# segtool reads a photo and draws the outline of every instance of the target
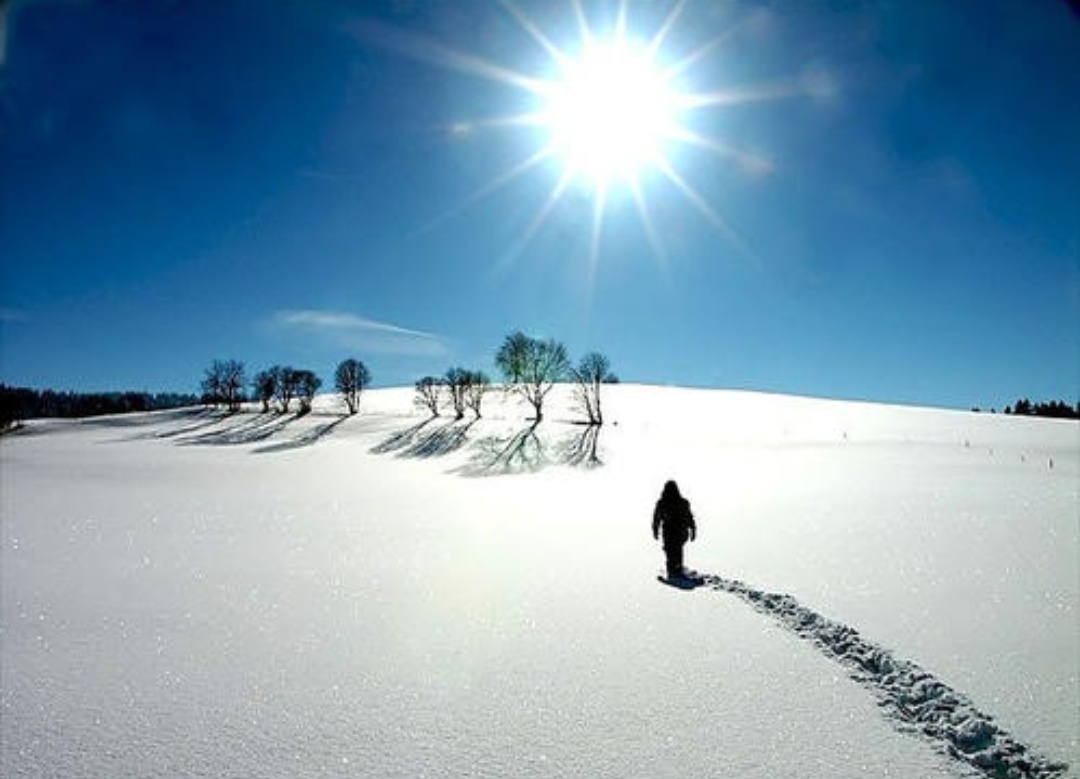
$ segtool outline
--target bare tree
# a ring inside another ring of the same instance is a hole
[[[269,369],[275,378],[275,389],[274,398],[277,402],[281,413],[288,413],[292,399],[296,396],[297,386],[297,372],[293,367],[276,365]]]
[[[496,357],[496,363],[504,373],[511,390],[521,395],[534,409],[534,423],[539,424],[542,419],[542,409],[545,398],[555,384],[566,376],[570,366],[566,347],[553,339],[541,340],[515,333],[508,337]]]
[[[296,388],[296,396],[300,403],[299,415],[304,415],[311,411],[313,400],[322,383],[321,379],[312,371],[303,369],[294,371],[295,384]]]
[[[478,420],[481,416],[481,408],[483,399],[490,386],[490,382],[486,374],[481,371],[469,371],[465,391],[465,403],[475,414]]]
[[[442,380],[431,376],[426,376],[417,381],[415,385],[417,396],[416,400],[417,404],[428,409],[433,416],[439,416],[439,408],[441,400]]]
[[[496,355],[495,360],[496,365],[511,384],[515,384],[522,380],[527,362],[530,345],[534,340],[520,331],[516,331],[505,338]]]
[[[215,406],[221,405],[223,395],[220,376],[217,369],[218,361],[214,361],[210,368],[206,369],[205,373],[200,385],[203,403]]]
[[[246,383],[243,363],[236,360],[215,360],[206,371],[201,387],[203,392],[204,401],[217,405],[224,405],[232,412],[237,411],[244,399],[243,389]]]
[[[610,364],[607,357],[597,352],[590,352],[583,357],[571,374],[576,384],[575,391],[576,396],[582,408],[586,413],[589,425],[603,425],[603,420],[601,405],[601,385],[607,383],[614,383],[618,380],[610,370]]]
[[[355,359],[348,359],[341,362],[338,366],[335,373],[335,387],[342,396],[350,415],[357,413],[360,394],[370,381],[370,373],[362,361]]]
[[[252,381],[252,387],[254,392],[255,398],[262,403],[262,409],[264,413],[269,412],[270,408],[270,401],[275,397],[278,376],[270,369],[258,372]]]
[[[459,420],[464,417],[466,405],[466,394],[470,378],[470,372],[461,367],[455,367],[448,370],[443,380],[449,394],[451,405],[455,413],[455,419]]]
[[[243,362],[229,359],[226,363],[226,369],[224,385],[225,389],[225,397],[230,411],[237,411],[245,398],[244,391],[247,381],[245,375],[245,368]]]

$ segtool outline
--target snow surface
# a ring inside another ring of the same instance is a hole
[[[342,418],[335,398],[322,397],[308,417],[188,410],[77,422],[37,421],[0,442],[0,773],[5,777],[459,777],[979,777],[979,764],[1014,749],[1016,775],[1079,775],[1078,657],[1080,428],[1076,423],[733,392],[622,385],[605,388],[605,426],[597,433],[579,425],[566,392],[556,389],[543,422],[531,431],[524,408],[493,393],[479,422],[426,421],[406,389],[367,391],[358,416]],[[665,479],[676,478],[698,516],[700,536],[687,550],[688,563],[709,577],[707,585],[686,593],[655,581],[663,557],[649,533],[652,506]],[[924,673],[923,699],[909,699],[917,678],[889,699],[887,668],[896,680]],[[952,710],[930,722],[904,717],[902,706]]]

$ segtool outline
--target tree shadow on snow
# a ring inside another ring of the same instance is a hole
[[[238,423],[222,429],[209,430],[204,433],[186,436],[177,441],[181,446],[234,446],[263,441],[279,432],[297,419],[299,415],[276,412],[262,412],[243,419],[238,415]]]
[[[328,435],[341,424],[348,419],[349,415],[343,415],[317,427],[311,429],[292,439],[260,447],[253,450],[253,454],[265,454],[281,452],[306,447],[313,445]]]
[[[467,476],[484,476],[538,471],[549,463],[544,444],[536,433],[539,423],[534,421],[528,426],[519,430],[509,437],[491,436],[478,440],[474,446],[475,451],[468,464],[459,468],[457,472]]]
[[[227,419],[232,415],[228,412],[213,408],[204,407],[199,409],[187,409],[184,414],[178,416],[178,422],[191,422],[175,429],[162,431],[154,433],[148,436],[159,439],[165,439],[183,437],[217,424]]]
[[[152,428],[113,439],[112,442],[165,439],[177,437],[193,433],[224,422],[232,416],[232,412],[215,408],[203,407],[185,407],[185,408],[146,412],[135,412],[128,414],[100,417],[77,418],[70,421],[81,426],[109,429],[126,430],[141,428]],[[180,425],[174,428],[158,429],[164,425]]]
[[[557,445],[557,460],[564,464],[577,467],[597,467],[603,464],[598,455],[600,429],[600,425],[585,423],[571,423],[583,427],[578,434],[564,437]]]
[[[434,421],[436,417],[430,417],[410,427],[393,434],[375,446],[370,451],[375,454],[387,454],[397,452],[407,448],[413,444],[421,434],[424,429]]]
[[[559,464],[577,467],[596,467],[603,464],[599,456],[600,426],[576,422],[568,423],[581,430],[567,435],[540,435],[540,423],[533,419],[510,435],[489,435],[473,440],[468,436],[479,419],[455,420],[436,425],[438,418],[433,416],[389,436],[370,450],[374,454],[395,454],[400,457],[431,458],[452,454],[468,446],[470,450],[469,462],[451,471],[466,476],[486,476],[536,472],[550,465]]]
[[[570,434],[546,436],[548,440],[538,434],[540,424],[534,421],[509,436],[489,436],[478,440],[473,446],[474,452],[468,463],[454,472],[471,477],[533,473],[551,465],[562,465],[585,468],[599,467],[603,464],[599,454],[600,426],[577,422],[569,423],[581,430]]]
[[[393,435],[372,449],[372,452],[382,454],[394,452],[400,457],[427,458],[447,455],[461,448],[468,439],[468,432],[476,422],[476,418],[469,420],[453,420],[438,427],[430,427],[437,417],[431,417],[418,424]]]
[[[440,428],[432,430],[419,437],[408,447],[402,452],[403,456],[426,458],[446,455],[458,450],[466,443],[469,429],[475,424],[476,420],[472,419],[468,421],[456,420]]]

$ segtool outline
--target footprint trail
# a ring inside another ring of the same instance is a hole
[[[903,731],[920,733],[948,755],[973,767],[995,779],[1057,779],[1065,775],[1068,765],[1043,758],[995,724],[992,717],[978,710],[967,698],[912,662],[895,658],[888,650],[865,639],[854,628],[828,619],[801,604],[791,596],[758,590],[742,582],[713,575],[704,575],[704,586],[739,597],[759,612],[770,616],[786,629],[811,642],[825,655],[845,666],[853,680],[874,692],[889,718]]]

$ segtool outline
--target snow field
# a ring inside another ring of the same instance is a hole
[[[339,422],[327,397],[310,417],[293,421],[177,413],[83,423],[39,423],[2,443],[1,773],[6,776],[836,776],[954,777],[983,775],[918,737],[899,732],[844,667],[728,592],[677,592],[654,582],[662,557],[647,533],[651,507],[665,478],[678,479],[700,519],[701,537],[687,552],[691,566],[783,593],[935,675],[1038,754],[1076,764],[1077,446],[1075,425],[736,393],[623,386],[610,388],[598,450],[603,467],[568,467],[563,459],[581,433],[564,398],[556,397],[528,458],[489,469],[491,452],[523,427],[520,410],[498,403],[462,437],[424,438],[454,426],[442,419],[384,446],[422,421],[402,389],[368,392],[360,416]]]

